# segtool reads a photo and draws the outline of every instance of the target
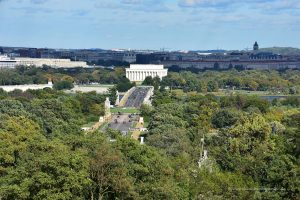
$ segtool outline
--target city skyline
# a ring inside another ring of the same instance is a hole
[[[99,0],[88,0],[84,1],[78,0],[66,0],[62,1],[54,0],[0,0],[0,17],[2,25],[0,29],[0,46],[6,46],[62,48],[69,49],[97,48],[108,49],[118,48],[131,49],[139,49],[194,50],[221,49],[232,50],[251,48],[254,41],[258,41],[261,47],[285,46],[300,47],[300,38],[296,36],[300,31],[300,2],[296,0],[246,0],[242,2],[235,0],[216,0],[212,1],[204,0],[121,0],[117,1]]]

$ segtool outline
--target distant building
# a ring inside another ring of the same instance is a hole
[[[20,65],[29,66],[43,67],[44,65],[56,68],[68,68],[83,67],[87,67],[89,66],[85,63],[87,62],[77,61],[72,61],[69,59],[63,59],[35,58],[26,58],[20,57],[16,58],[12,58],[5,56],[1,56],[0,59],[0,68],[13,68]]]
[[[126,77],[131,81],[138,82],[142,82],[147,76],[151,76],[152,78],[157,77],[158,77],[161,79],[167,75],[168,70],[166,69],[164,69],[164,65],[157,65],[139,64],[132,64],[129,66],[131,67],[126,69]]]
[[[259,50],[259,46],[257,42],[258,41],[256,41],[253,46],[253,50],[255,51]]]
[[[15,90],[22,90],[23,92],[30,89],[31,90],[38,90],[48,88],[53,88],[53,85],[51,81],[49,81],[48,84],[36,84],[14,85],[0,85],[0,89],[2,89],[7,92],[11,92]]]

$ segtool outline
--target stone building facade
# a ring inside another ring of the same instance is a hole
[[[130,81],[135,82],[140,82],[144,81],[147,76],[151,76],[152,78],[157,77],[158,77],[161,79],[166,76],[167,76],[168,70],[166,69],[164,69],[164,65],[160,65],[144,64],[132,64],[129,66],[131,67],[126,69],[126,76]]]

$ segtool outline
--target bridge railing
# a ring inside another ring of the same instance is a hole
[[[127,102],[128,98],[132,93],[135,89],[137,87],[132,87],[131,89],[127,91],[121,100],[119,104],[119,107],[124,107],[125,103]]]

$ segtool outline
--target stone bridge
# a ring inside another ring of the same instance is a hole
[[[153,90],[154,90],[152,86],[137,86],[139,87],[134,87],[129,90],[124,96],[121,101],[119,105],[121,107],[134,107],[138,108],[143,104],[151,104],[150,98],[153,94]]]

